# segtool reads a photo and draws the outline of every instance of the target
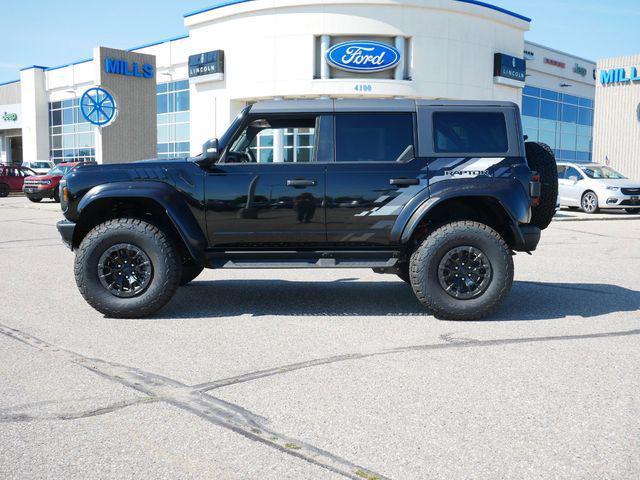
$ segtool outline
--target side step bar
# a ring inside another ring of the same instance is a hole
[[[395,251],[208,251],[207,258],[209,265],[214,268],[253,269],[278,268],[391,268],[398,262],[399,252]]]

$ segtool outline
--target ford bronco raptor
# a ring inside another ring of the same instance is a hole
[[[379,273],[395,274],[409,284],[426,310],[441,319],[468,320],[483,318],[496,310],[511,288],[513,277],[513,251],[535,251],[542,230],[548,226],[556,208],[557,174],[553,152],[544,144],[524,141],[518,105],[506,102],[478,101],[327,99],[258,102],[243,109],[222,137],[205,142],[202,154],[188,159],[82,166],[67,174],[60,184],[61,207],[66,218],[57,225],[64,241],[75,253],[75,278],[82,296],[97,310],[110,317],[143,317],[154,313],[170,300],[178,287],[194,280],[204,268],[370,268]]]

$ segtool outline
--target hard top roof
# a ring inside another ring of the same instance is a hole
[[[430,100],[420,99],[415,100],[411,99],[298,99],[294,100],[272,100],[260,101],[252,105],[250,113],[319,113],[342,112],[414,112],[419,107],[435,107],[439,106],[455,108],[460,107],[488,107],[511,108],[517,105],[513,102],[489,100],[446,100],[434,99]]]

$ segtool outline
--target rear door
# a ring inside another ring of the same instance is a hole
[[[417,143],[415,132],[415,102],[390,101],[388,111],[378,107],[375,111],[351,111],[349,104],[336,101],[335,124],[335,161],[327,166],[327,242],[335,246],[389,246],[391,229],[399,213],[409,200],[419,191],[427,188],[426,162],[416,157]]]

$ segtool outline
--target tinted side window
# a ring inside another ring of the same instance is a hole
[[[497,112],[435,112],[433,117],[434,127],[435,151],[439,153],[505,153],[509,150],[507,130],[504,114]]]
[[[568,167],[564,166],[559,165],[557,166],[558,178],[564,178],[565,172],[567,168]]]
[[[578,170],[572,167],[568,167],[565,173],[565,179],[570,179],[570,177],[575,177],[579,180],[582,179],[582,175],[578,172]]]
[[[410,113],[394,114],[342,114],[336,115],[336,162],[391,162],[413,158],[414,137],[413,130],[413,117]]]

